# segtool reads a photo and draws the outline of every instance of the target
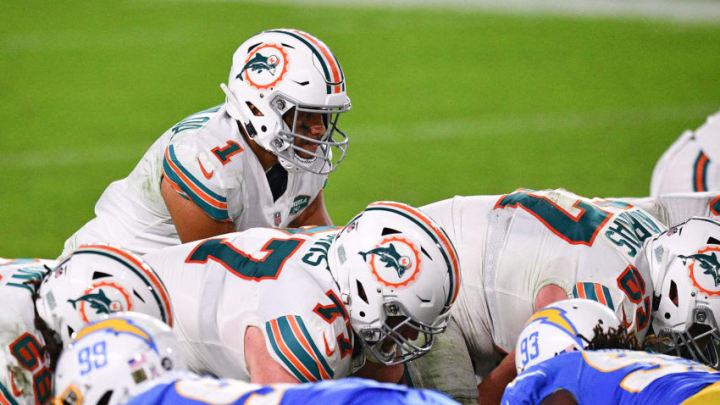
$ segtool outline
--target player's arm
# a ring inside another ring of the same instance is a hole
[[[691,193],[686,193],[668,194],[656,197],[630,198],[617,198],[617,199],[641,208],[648,212],[664,224],[669,227],[682,223],[694,216],[710,217],[718,220],[720,212],[720,201],[718,192],[695,192]]]
[[[515,364],[515,352],[513,349],[501,362],[478,386],[478,400],[480,404],[500,404],[502,396],[506,386],[517,376]],[[548,284],[540,289],[536,297],[534,307],[536,311],[554,302],[569,298],[564,289],[554,284]]]
[[[161,181],[161,193],[172,219],[179,236],[180,240],[184,243],[234,231],[234,226],[232,222],[226,222],[218,221],[212,218],[202,209],[192,201],[184,197],[174,189],[170,183],[163,177]]]
[[[288,226],[294,228],[307,225],[318,226],[327,226],[332,225],[332,222],[325,206],[322,189],[311,204],[296,218]]]
[[[266,346],[265,337],[259,328],[251,326],[246,329],[244,340],[244,352],[246,364],[250,375],[250,382],[259,384],[278,383],[298,383],[298,380],[273,358],[268,351]]]

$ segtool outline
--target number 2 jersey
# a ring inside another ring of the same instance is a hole
[[[96,217],[86,224],[65,242],[63,257],[82,244],[101,242],[112,243],[139,254],[144,254],[156,249],[181,243],[160,191],[161,179],[165,179],[182,196],[201,208],[209,217],[218,221],[232,221],[237,231],[255,227],[284,227],[301,214],[324,187],[327,176],[314,174],[300,170],[288,172],[287,187],[284,193],[275,201],[262,166],[239,131],[236,121],[229,116],[222,105],[192,115],[166,131],[150,148],[127,178],[113,182],[106,189],[95,206]]]
[[[581,404],[594,405],[653,404],[675,404],[688,403],[695,397],[700,403],[711,404],[720,402],[720,392],[709,386],[720,382],[720,373],[710,367],[685,359],[660,354],[622,350],[601,350],[597,351],[579,351],[562,354],[538,364],[528,369],[507,386],[502,399],[502,405],[525,405],[538,404],[547,396],[558,390],[568,390]],[[702,391],[708,387],[708,391]]]
[[[244,337],[247,327],[257,327],[264,335],[267,349],[272,358],[302,383],[343,377],[350,373],[353,342],[348,313],[340,298],[339,290],[327,267],[326,254],[337,228],[317,228],[288,230],[259,228],[168,248],[146,255],[145,259],[162,278],[169,292],[175,311],[174,328],[183,348],[190,368],[196,372],[249,381],[244,349]]]
[[[3,309],[0,313],[0,404],[49,404],[51,399],[52,375],[49,358],[44,349],[45,344],[42,335],[35,329],[34,322],[35,315],[33,299],[34,287],[24,283],[33,280],[40,280],[47,272],[44,264],[53,267],[54,261],[31,259],[18,259],[5,262],[0,267],[0,305]]]

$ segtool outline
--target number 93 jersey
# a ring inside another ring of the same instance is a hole
[[[248,327],[256,327],[262,331],[269,354],[301,383],[344,377],[349,373],[353,348],[353,337],[347,310],[340,299],[340,294],[328,269],[326,254],[337,228],[321,227],[289,230],[258,228],[163,249],[143,257],[161,276],[169,292],[176,314],[174,327],[183,348],[190,367],[193,371],[246,381],[250,380],[244,353],[244,336]]]
[[[497,196],[457,197],[427,206],[422,209],[441,224],[455,243],[460,259],[464,282],[453,316],[466,337],[471,355],[478,364],[492,354],[494,346],[508,353],[514,349],[516,340],[525,323],[538,308],[534,308],[536,296],[542,287],[552,284],[562,287],[569,297],[594,299],[610,307],[627,326],[643,337],[649,327],[653,289],[649,274],[649,266],[641,251],[644,239],[667,228],[646,212],[625,202],[584,198],[562,189],[538,191],[519,189],[510,194]]]
[[[2,351],[0,357],[0,404],[50,404],[52,373],[50,369],[50,360],[44,349],[45,343],[39,331],[35,330],[34,321],[35,315],[33,299],[35,288],[25,283],[32,280],[39,280],[48,272],[44,265],[53,266],[54,261],[31,259],[18,259],[3,262],[0,266],[0,305],[3,309],[0,313],[0,343]]]
[[[538,404],[547,396],[559,390],[569,391],[580,403],[589,405],[632,404],[662,404],[717,403],[717,393],[710,391],[700,392],[705,388],[720,381],[720,373],[709,367],[686,359],[659,354],[624,350],[602,350],[598,351],[579,351],[562,354],[542,362],[526,370],[507,386],[502,399],[502,405],[528,404]],[[690,402],[693,397],[700,402]]]

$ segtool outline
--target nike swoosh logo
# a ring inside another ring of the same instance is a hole
[[[327,357],[330,357],[335,353],[336,349],[332,351],[329,350],[329,346],[327,342],[325,334],[323,332],[323,338],[325,346],[325,355],[326,353]]]
[[[206,179],[210,179],[214,174],[214,170],[209,172],[206,171],[199,158],[197,158],[198,163],[203,174]]]

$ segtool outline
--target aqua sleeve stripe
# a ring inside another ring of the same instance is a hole
[[[18,405],[17,401],[14,398],[5,386],[1,383],[0,384],[0,403],[5,404]],[[12,376],[9,377],[12,378]]]
[[[607,287],[599,283],[585,282],[577,282],[573,289],[573,294],[574,298],[583,298],[592,300],[604,304],[614,311],[615,310],[610,291]]]
[[[282,339],[277,320],[272,320],[266,323],[266,332],[270,343],[274,352],[290,372],[297,378],[299,382],[310,382],[315,381],[314,377],[294,355],[289,349]]]
[[[693,172],[693,190],[697,192],[707,191],[708,190],[706,177],[707,173],[707,168],[710,160],[701,150],[694,163]]]
[[[324,371],[327,376],[326,378],[330,379],[334,377],[334,372],[328,363],[323,355],[314,343],[308,331],[300,317],[292,317],[291,321],[296,321],[297,325],[301,332],[303,337],[310,347],[316,361]]]
[[[192,200],[196,204],[201,208],[212,218],[219,221],[225,221],[229,220],[226,198],[215,193],[210,190],[187,171],[179,162],[174,153],[174,149],[171,144],[166,151],[163,163],[163,172],[166,177]]]
[[[335,375],[310,338],[306,328],[300,317],[294,316],[285,316],[266,322],[266,331],[272,347],[276,354],[300,382],[312,382],[331,378]]]

